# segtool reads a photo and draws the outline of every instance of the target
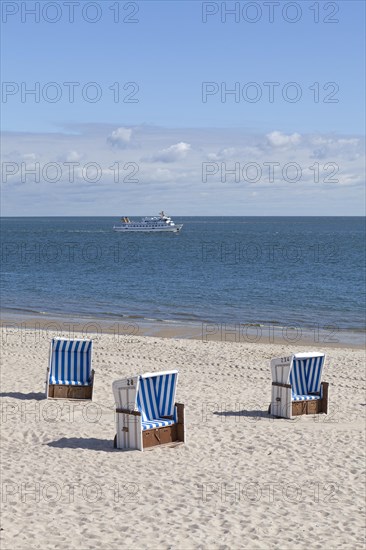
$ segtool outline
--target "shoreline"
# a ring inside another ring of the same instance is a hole
[[[117,338],[122,337],[142,336],[159,338],[185,340],[199,340],[203,342],[215,342],[245,344],[259,344],[297,346],[316,348],[323,348],[364,349],[366,345],[359,340],[366,338],[364,334],[351,332],[338,334],[333,331],[303,328],[285,327],[270,325],[231,325],[223,323],[193,322],[183,322],[171,320],[152,320],[130,316],[120,318],[96,317],[92,316],[57,314],[11,313],[7,311],[0,310],[1,331],[3,340],[21,330],[48,332],[61,337],[72,338],[76,335],[84,337],[107,334],[113,335]],[[348,337],[348,341],[336,339],[342,335]]]

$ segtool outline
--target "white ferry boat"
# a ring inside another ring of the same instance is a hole
[[[140,222],[135,221],[131,221],[128,217],[121,217],[121,225],[114,225],[113,228],[114,231],[123,232],[179,232],[182,228],[184,224],[175,224],[169,216],[168,216],[162,211],[159,216],[153,217],[143,217]]]

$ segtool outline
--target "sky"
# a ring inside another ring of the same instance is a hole
[[[149,215],[164,209],[174,215],[364,215],[365,52],[365,3],[360,1],[236,2],[164,1],[121,2],[105,0],[98,2],[60,0],[52,2],[2,2],[2,147],[1,210],[3,216],[70,215]]]

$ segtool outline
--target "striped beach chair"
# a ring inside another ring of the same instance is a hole
[[[325,354],[317,352],[308,352],[295,354],[289,357],[275,358],[271,360],[272,382],[272,392],[270,409],[270,413],[277,417],[290,418],[298,415],[323,413],[327,414],[328,410],[328,390],[329,384],[321,381],[322,374],[325,361]]]
[[[92,341],[86,340],[55,338],[50,343],[49,365],[47,370],[46,391],[46,398],[92,399],[93,386],[94,380],[94,370],[92,370]]]
[[[149,373],[113,382],[112,386],[116,407],[116,434],[114,442],[114,446],[119,449],[137,449],[142,451],[147,448],[174,442],[184,442],[185,437],[184,420],[184,405],[175,403],[175,399],[178,375],[178,370],[155,373]]]

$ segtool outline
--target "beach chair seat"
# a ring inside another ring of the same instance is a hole
[[[292,401],[305,401],[316,400],[321,399],[320,395],[299,395],[292,393]]]
[[[178,423],[177,409],[178,408],[174,407],[173,417],[171,418],[162,418],[147,420],[142,420],[142,430],[144,431],[150,429],[161,427],[171,426]],[[142,416],[144,416],[143,413]]]
[[[272,390],[270,411],[274,416],[286,418],[291,418],[298,415],[323,413],[327,414],[328,410],[328,390],[329,384],[326,382],[321,382],[325,359],[325,354],[318,352],[308,352],[295,354],[287,357],[275,358],[271,360],[272,383]]]
[[[178,375],[178,371],[169,371],[158,373],[149,373],[122,380],[118,380],[113,383],[113,390],[116,406],[116,428],[115,447],[121,449],[136,449],[143,450],[149,447],[175,442],[184,442],[184,405],[175,403],[175,398]]]
[[[153,420],[146,421],[142,421],[142,430],[144,431],[150,429],[168,426],[174,425],[172,424],[176,423],[172,420],[164,419],[151,419]]]
[[[94,370],[92,370],[92,341],[88,340],[53,338],[50,345],[49,364],[47,369],[46,392],[46,398],[52,398],[85,399],[92,399],[94,380]]]

